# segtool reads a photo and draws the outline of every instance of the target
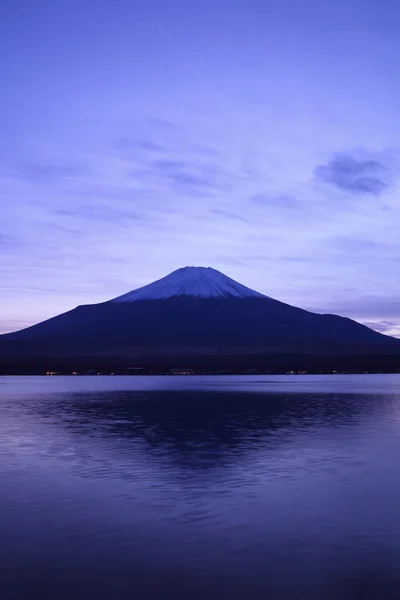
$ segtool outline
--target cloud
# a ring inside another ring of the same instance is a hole
[[[194,188],[221,189],[221,185],[217,182],[215,178],[204,173],[199,174],[180,171],[174,173],[170,172],[168,176],[171,182],[178,188],[182,190]]]
[[[244,266],[248,269],[252,264],[263,263],[270,261],[270,256],[266,255],[246,255],[234,257],[225,255],[217,257],[217,258],[222,264]]]
[[[120,130],[119,134],[114,133],[108,140],[108,146],[123,162],[130,161],[131,168],[123,173],[134,180],[138,189],[151,191],[153,195],[158,192],[163,193],[170,192],[176,196],[211,197],[217,192],[232,189],[234,180],[240,179],[240,170],[228,168],[224,164],[224,155],[216,149],[197,140],[194,142],[186,130],[174,123],[160,119],[149,119],[135,123],[135,128],[130,124],[125,127],[126,131]]]
[[[131,137],[120,136],[122,137],[113,138],[109,143],[110,147],[115,150],[122,153],[131,153],[137,151],[142,152],[155,153],[162,152],[166,150],[165,146],[151,140],[129,138]]]
[[[314,258],[310,256],[299,256],[282,255],[284,256],[279,256],[279,261],[282,261],[288,263],[310,263],[314,262]]]
[[[230,189],[232,183],[233,175],[216,165],[201,162],[166,159],[159,159],[155,160],[143,160],[141,168],[132,171],[131,176],[137,180],[141,180],[149,184],[156,185],[160,183],[167,184],[173,191],[186,194],[197,195],[208,195],[213,192]]]
[[[181,172],[190,168],[189,164],[183,161],[173,160],[156,160],[151,163],[151,165],[156,171],[163,172],[167,174],[171,174],[173,175],[177,172]]]
[[[215,149],[203,144],[194,144],[190,146],[193,152],[213,158],[221,158],[222,156],[221,152]]]
[[[389,335],[399,335],[400,329],[400,320],[384,320],[380,321],[363,321],[363,324],[381,333]]]
[[[238,214],[226,209],[222,209],[216,208],[211,210],[212,214],[228,219],[243,222],[247,222],[247,221],[242,215]]]
[[[146,120],[146,124],[153,129],[164,130],[174,132],[181,132],[182,130],[181,126],[174,122],[167,119],[159,118],[150,118]]]
[[[328,163],[317,166],[314,171],[315,178],[323,183],[327,183],[343,191],[358,195],[368,195],[379,196],[389,189],[392,183],[394,173],[391,167],[395,166],[392,159],[396,156],[386,152],[378,154],[369,154],[364,152],[359,156],[348,153],[336,153]]]
[[[0,247],[5,246],[13,245],[14,244],[16,240],[12,237],[8,235],[0,234]]]
[[[395,295],[391,296],[389,295],[383,296],[370,294],[361,296],[357,296],[353,294],[351,297],[339,297],[330,302],[328,302],[322,307],[311,306],[307,307],[310,310],[321,313],[325,313],[329,312],[358,319],[366,319],[371,320],[376,318],[376,321],[396,319],[400,319],[400,296]]]
[[[365,256],[371,254],[377,257],[382,257],[382,252],[387,253],[394,249],[390,245],[384,242],[378,242],[374,240],[365,239],[341,235],[337,235],[328,238],[325,242],[326,247],[330,250],[338,250],[341,254],[345,254],[349,258],[353,255],[361,255],[365,260]]]
[[[19,248],[25,246],[25,242],[22,240],[16,237],[5,234],[0,234],[0,253],[8,253],[14,251]]]
[[[61,160],[49,162],[45,161],[17,158],[0,159],[0,174],[13,177],[34,183],[56,183],[83,177],[91,173],[91,169],[85,162],[77,160]]]
[[[290,195],[286,194],[260,193],[258,193],[250,197],[252,202],[267,207],[281,208],[288,209],[299,209],[302,203],[296,198]]]
[[[56,208],[52,210],[53,214],[68,217],[78,218],[79,220],[103,222],[124,227],[130,227],[132,222],[141,223],[146,223],[148,220],[145,215],[104,205],[88,205],[81,205],[74,208]]]

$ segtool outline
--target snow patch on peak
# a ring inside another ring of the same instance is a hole
[[[111,301],[115,303],[125,303],[143,300],[151,300],[164,299],[182,296],[187,296],[201,298],[215,298],[228,297],[247,298],[252,297],[265,298],[266,296],[242,285],[218,271],[209,267],[183,267],[173,272],[165,277],[150,284],[132,291]]]

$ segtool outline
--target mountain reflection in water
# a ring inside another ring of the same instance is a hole
[[[0,426],[0,586],[1,598],[85,598],[90,594],[97,598],[266,598],[397,598],[400,593],[400,525],[397,516],[400,493],[398,473],[400,396],[383,376],[372,392],[314,392],[308,389],[256,392],[241,389],[205,390],[186,383],[184,389],[132,390],[125,389],[89,390],[68,382],[58,391],[35,382],[31,392],[15,387],[0,398],[1,419]]]

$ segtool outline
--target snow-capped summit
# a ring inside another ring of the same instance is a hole
[[[152,300],[165,299],[180,296],[188,296],[200,298],[213,298],[228,297],[247,298],[252,297],[265,298],[266,296],[242,285],[218,271],[212,268],[207,267],[184,267],[173,272],[161,279],[116,298],[110,302],[119,303],[127,303],[142,300]]]

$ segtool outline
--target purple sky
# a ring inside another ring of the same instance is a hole
[[[349,316],[383,331],[400,335],[399,232],[400,96],[400,5],[396,0],[35,0],[1,0],[0,11],[0,333],[16,330],[82,304],[109,300],[186,265],[212,266],[246,285],[268,295],[303,308]]]

